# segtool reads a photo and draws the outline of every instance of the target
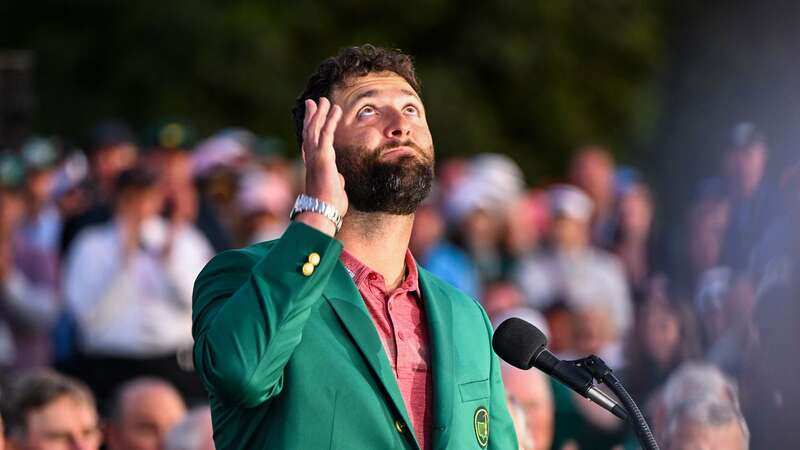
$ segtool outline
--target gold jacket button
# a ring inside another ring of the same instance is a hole
[[[303,275],[307,277],[313,274],[314,270],[314,265],[313,265],[309,262],[305,263],[304,263],[302,267],[302,271]]]
[[[406,425],[405,424],[403,421],[399,420],[395,420],[395,422],[394,424],[396,429],[399,433],[403,433],[405,430]]]
[[[320,262],[321,258],[319,254],[315,252],[313,252],[308,255],[308,262],[314,266],[318,266]]]

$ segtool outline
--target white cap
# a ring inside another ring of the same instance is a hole
[[[504,209],[523,192],[525,185],[523,174],[518,165],[510,157],[500,154],[487,153],[475,156],[469,163],[465,174],[460,183],[455,186],[446,200],[445,208],[450,219],[459,222],[471,212],[479,209],[493,211]]]
[[[552,186],[548,192],[554,217],[564,216],[587,223],[591,218],[594,206],[592,199],[580,189],[574,186],[565,184]]]

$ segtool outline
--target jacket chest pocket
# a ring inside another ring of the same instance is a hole
[[[490,391],[490,385],[488,377],[487,379],[463,383],[459,384],[459,389],[460,397],[462,402],[469,402],[488,398]]]

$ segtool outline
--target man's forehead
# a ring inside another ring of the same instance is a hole
[[[341,105],[345,105],[353,103],[365,97],[373,97],[385,95],[396,96],[409,96],[419,99],[418,95],[407,81],[399,75],[393,72],[379,72],[357,77],[351,77],[333,88],[331,95],[333,102]]]

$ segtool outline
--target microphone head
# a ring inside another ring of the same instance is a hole
[[[513,366],[525,370],[529,369],[532,365],[534,358],[547,345],[547,338],[537,327],[521,319],[511,317],[499,325],[494,334],[492,342],[495,353],[502,359]]]

